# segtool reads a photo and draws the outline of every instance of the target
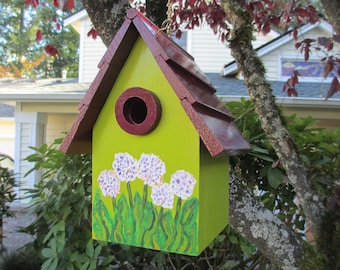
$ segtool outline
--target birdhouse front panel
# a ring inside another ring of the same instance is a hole
[[[198,255],[217,235],[228,222],[228,175],[227,158],[212,158],[201,142],[200,136],[183,108],[179,99],[142,38],[138,37],[93,127],[92,147],[93,161],[93,238],[104,241],[191,255]]]

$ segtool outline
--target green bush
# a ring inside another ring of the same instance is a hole
[[[3,218],[6,217],[13,217],[13,213],[10,209],[9,203],[14,201],[16,196],[16,195],[13,190],[16,185],[15,180],[15,178],[13,174],[9,169],[10,168],[2,167],[0,165],[0,253],[2,252],[3,246],[2,248],[3,232]],[[0,157],[0,164],[2,163],[1,162],[4,157]]]
[[[35,256],[38,254],[33,254],[29,252],[20,251],[16,251],[8,254],[3,255],[0,261],[0,269],[3,270],[39,270],[41,266],[42,262],[42,260],[39,256]]]

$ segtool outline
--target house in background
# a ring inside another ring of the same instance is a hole
[[[23,159],[33,151],[28,146],[38,147],[43,143],[52,143],[54,139],[62,137],[64,132],[68,131],[78,112],[77,107],[98,71],[97,67],[106,49],[99,37],[95,40],[86,36],[92,25],[84,10],[64,20],[66,24],[72,25],[80,34],[79,78],[73,79],[19,80],[8,80],[0,85],[0,103],[5,103],[15,107],[15,145],[14,149],[15,169],[22,185],[18,189],[19,197],[24,197],[23,189],[32,187],[39,179],[39,173],[37,172],[26,177],[23,175],[34,166]],[[319,121],[319,126],[330,128],[340,126],[340,105],[339,94],[329,101],[323,101],[329,86],[328,81],[318,78],[308,78],[296,87],[300,89],[298,98],[289,98],[281,91],[287,71],[281,68],[299,64],[302,57],[294,48],[294,42],[291,36],[287,35],[279,36],[275,31],[266,36],[258,35],[258,39],[254,43],[269,72],[268,77],[272,82],[274,94],[278,97],[278,104],[283,106],[287,114],[296,113],[302,117],[311,115]],[[217,94],[224,101],[239,100],[240,96],[248,96],[243,80],[234,62],[226,45],[222,44],[206,25],[200,29],[186,32],[179,42],[189,53],[193,55],[197,64],[208,77],[217,90]],[[304,37],[311,36],[332,36],[332,29],[326,22],[322,22],[303,28]],[[5,128],[1,121],[0,136]]]
[[[205,24],[200,28],[193,30],[184,31],[181,39],[175,41],[184,49],[195,58],[195,61],[204,73],[216,73],[220,74],[225,64],[233,61],[230,51],[227,44],[223,44],[219,39],[218,35],[214,35],[210,27]],[[71,25],[80,35],[79,76],[79,82],[92,82],[98,71],[97,65],[106,50],[106,48],[99,36],[94,40],[86,35],[92,26],[90,19],[85,10],[83,10],[65,19],[65,25]],[[258,34],[253,42],[253,46],[257,48],[268,42],[274,38],[278,37],[279,33],[272,31],[266,35]]]
[[[0,103],[0,154],[5,154],[11,157],[12,158],[14,158],[15,148],[14,150],[15,134],[15,129],[14,110],[14,106],[8,104]]]

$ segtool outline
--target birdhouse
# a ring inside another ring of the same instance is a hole
[[[92,233],[94,239],[140,247],[195,256],[200,254],[224,228],[228,222],[228,156],[248,151],[250,147],[233,123],[233,116],[215,94],[215,89],[190,55],[182,49],[141,13],[131,8],[127,13],[125,20],[99,64],[99,71],[79,106],[79,113],[71,129],[60,146],[65,153],[92,153],[92,198],[93,202]]]

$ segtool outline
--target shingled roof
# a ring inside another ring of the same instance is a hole
[[[144,40],[160,68],[180,100],[183,108],[195,127],[202,141],[212,157],[224,154],[232,155],[241,153],[250,150],[250,146],[233,123],[233,116],[215,94],[215,89],[207,77],[199,68],[192,57],[175,43],[154,24],[143,15],[134,9],[130,9],[123,24],[117,33],[98,66],[99,72],[78,107],[79,113],[70,131],[65,138],[60,149],[66,153],[90,153],[92,149],[92,130],[99,114],[118,77],[139,35]]]

